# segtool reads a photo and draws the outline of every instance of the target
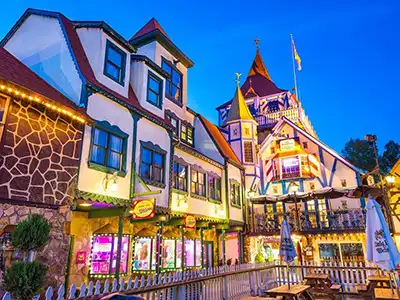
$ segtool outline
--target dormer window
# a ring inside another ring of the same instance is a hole
[[[170,62],[163,58],[162,61],[162,69],[167,72],[170,76],[171,77],[167,79],[166,84],[166,89],[165,94],[167,98],[180,105],[182,104],[182,73]]]
[[[148,76],[147,98],[147,101],[157,107],[160,108],[162,107],[162,80],[154,74],[153,73],[149,71]]]
[[[114,44],[107,39],[105,59],[104,75],[105,75],[120,84],[124,86],[125,67],[126,63],[126,53],[120,49]]]

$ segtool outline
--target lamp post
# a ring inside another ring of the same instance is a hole
[[[296,228],[299,232],[300,230],[300,226],[298,209],[297,202],[297,196],[296,194],[299,189],[299,186],[296,182],[292,181],[291,180],[288,187],[289,191],[293,192],[294,196],[295,212],[295,220]]]

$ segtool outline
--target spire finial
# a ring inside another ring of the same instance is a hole
[[[256,48],[258,51],[259,47],[260,39],[258,38],[257,37],[254,41],[255,46],[256,44]]]
[[[239,73],[234,73],[236,74],[236,78],[235,82],[237,83],[237,86],[240,86],[240,76],[243,74]]]

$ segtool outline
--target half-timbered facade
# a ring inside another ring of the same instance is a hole
[[[360,171],[344,159],[337,153],[319,140],[314,129],[305,113],[301,103],[290,91],[278,88],[272,80],[257,49],[256,55],[245,82],[237,89],[233,99],[217,108],[221,127],[227,140],[245,168],[246,172],[246,195],[249,207],[248,233],[245,245],[246,261],[254,261],[261,258],[267,260],[278,259],[279,229],[283,218],[287,218],[292,227],[300,258],[321,261],[364,261],[363,232],[365,228],[363,208],[365,204],[365,200],[344,197],[346,189],[357,187],[360,183]]]

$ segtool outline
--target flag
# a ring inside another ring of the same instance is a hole
[[[293,38],[293,36],[291,36],[292,45],[294,58],[295,59],[297,63],[297,67],[298,71],[301,71],[302,70],[301,63],[301,59],[297,51]]]

